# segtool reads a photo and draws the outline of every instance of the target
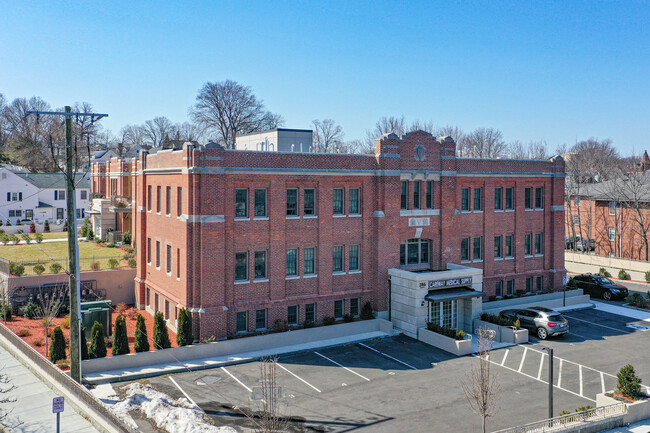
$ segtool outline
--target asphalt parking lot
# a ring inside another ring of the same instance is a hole
[[[350,432],[355,431],[382,432],[409,431],[418,432],[477,431],[480,427],[480,416],[472,412],[460,387],[460,381],[478,359],[472,356],[455,358],[445,352],[404,336],[394,337],[282,356],[278,360],[278,383],[282,389],[281,406],[296,421],[293,425],[294,431]],[[595,310],[583,310],[565,313],[572,331],[563,338],[540,341],[533,337],[530,344],[494,350],[489,357],[500,383],[499,410],[488,422],[489,429],[494,430],[545,418],[547,414],[548,357],[542,349],[545,345],[554,349],[554,411],[570,410],[587,405],[595,406],[595,395],[616,385],[615,375],[624,364],[631,363],[647,385],[650,379],[650,332],[630,324],[650,327],[650,323]],[[156,388],[175,398],[187,397],[203,409],[219,425],[231,425],[242,431],[250,431],[254,424],[240,413],[240,409],[251,413],[260,405],[252,399],[254,389],[260,386],[260,362],[251,362],[219,368],[145,380]]]

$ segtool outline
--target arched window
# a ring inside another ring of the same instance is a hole
[[[400,244],[400,265],[409,265],[428,264],[429,262],[430,241],[426,239],[410,239]]]

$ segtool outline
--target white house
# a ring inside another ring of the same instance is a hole
[[[53,222],[67,218],[66,203],[66,188],[65,175],[61,173],[16,173],[3,167],[0,171],[0,219],[5,224],[10,220],[13,225],[20,221],[34,221],[41,224],[46,220]],[[90,182],[82,173],[76,173],[76,213],[78,218],[84,218],[89,207],[90,199]]]

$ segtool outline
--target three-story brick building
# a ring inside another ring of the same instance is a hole
[[[362,305],[369,300],[378,314],[388,318],[391,304],[389,269],[401,269],[416,275],[429,271],[433,281],[437,272],[449,269],[469,269],[474,277],[470,297],[512,295],[518,290],[532,292],[560,288],[564,271],[564,162],[561,158],[545,161],[495,160],[457,158],[454,140],[418,131],[399,137],[392,133],[377,139],[375,155],[329,154],[228,150],[214,144],[204,146],[186,145],[180,150],[163,150],[151,155],[144,153],[132,163],[133,239],[137,246],[136,302],[140,308],[162,311],[173,328],[179,307],[188,307],[193,314],[196,337],[206,338],[270,328],[282,322],[294,325],[320,321],[327,316],[340,318],[345,314],[358,315]],[[415,300],[436,320],[459,306],[432,299]],[[472,278],[444,281],[446,285],[466,285]]]

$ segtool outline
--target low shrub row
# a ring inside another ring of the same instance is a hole
[[[458,340],[464,340],[467,334],[462,330],[457,329],[445,326],[440,326],[439,324],[435,324],[431,322],[427,322],[427,329],[433,332]]]
[[[503,317],[497,314],[485,313],[485,312],[481,314],[480,319],[483,321],[501,326],[506,326],[513,327],[516,329],[520,329],[519,319],[514,320],[510,318]]]

